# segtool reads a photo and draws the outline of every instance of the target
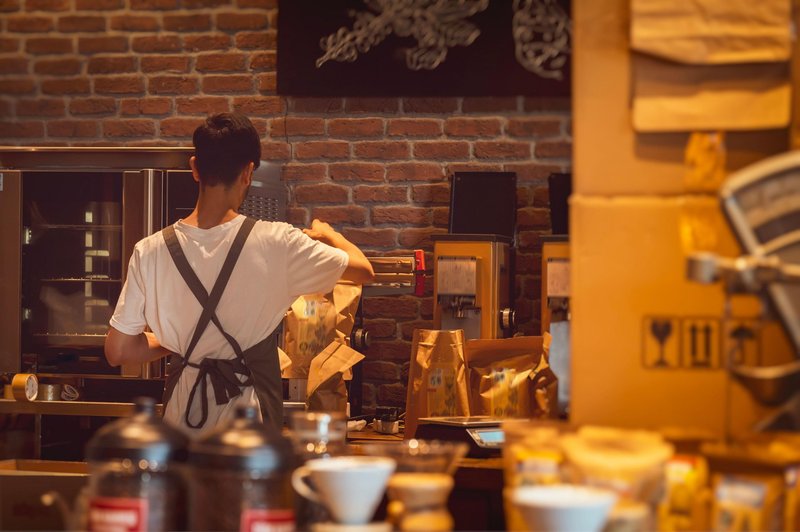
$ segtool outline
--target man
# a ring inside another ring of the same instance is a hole
[[[250,121],[242,115],[223,113],[209,117],[193,134],[195,154],[189,159],[193,177],[199,184],[199,196],[194,211],[186,218],[136,244],[128,268],[128,274],[105,340],[105,353],[110,365],[139,364],[172,355],[165,393],[165,419],[195,439],[232,417],[238,404],[259,402],[265,422],[279,428],[282,424],[282,392],[275,331],[292,302],[300,295],[330,291],[340,278],[361,284],[370,280],[374,274],[370,263],[359,249],[325,223],[314,219],[311,228],[301,231],[285,223],[256,221],[236,212],[245,198],[261,156],[260,138]]]

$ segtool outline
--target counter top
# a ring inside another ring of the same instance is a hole
[[[134,403],[128,403],[84,401],[21,401],[6,399],[0,399],[0,414],[28,414],[82,416],[115,417],[123,417],[131,415],[134,411]],[[161,415],[162,405],[157,403],[156,408],[157,414]]]

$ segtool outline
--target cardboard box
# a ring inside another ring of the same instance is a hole
[[[686,180],[683,156],[690,133],[636,133],[633,128],[632,102],[633,64],[630,47],[629,0],[576,0],[573,4],[573,174],[573,191],[578,194],[607,196],[624,195],[672,195],[698,192],[691,181]],[[789,135],[786,129],[728,132],[726,138],[728,171],[734,171],[763,158],[787,150]]]
[[[0,530],[64,530],[66,525],[58,508],[45,506],[41,501],[41,495],[54,490],[61,495],[72,510],[76,498],[81,489],[88,483],[88,468],[86,463],[33,460],[0,460]]]
[[[757,406],[740,384],[731,382],[723,366],[723,354],[737,348],[745,364],[771,365],[795,359],[782,327],[774,322],[758,327],[759,303],[754,296],[736,296],[731,307],[736,320],[723,322],[725,299],[721,285],[701,285],[686,279],[686,257],[690,252],[703,250],[733,257],[741,253],[725,222],[717,198],[700,196],[613,198],[574,196],[571,201],[571,308],[572,312],[571,421],[577,424],[596,424],[657,429],[668,425],[707,430],[722,436],[726,430],[726,416],[730,416],[730,433],[742,433],[773,410]],[[753,333],[730,339],[730,332],[740,326]]]

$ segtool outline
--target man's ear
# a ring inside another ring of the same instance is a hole
[[[245,186],[249,186],[251,184],[255,167],[253,162],[250,162],[245,168],[242,174],[243,183]]]
[[[196,158],[195,156],[191,156],[189,160],[190,167],[192,172],[192,176],[195,182],[199,183],[200,181],[199,173],[197,169],[196,162]]]

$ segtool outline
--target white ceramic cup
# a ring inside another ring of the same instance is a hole
[[[546,485],[524,486],[513,488],[512,500],[531,531],[573,531],[596,532],[602,529],[617,498],[613,492],[585,486],[561,484],[563,485]]]
[[[299,494],[326,507],[338,523],[353,525],[365,524],[369,522],[382,498],[389,478],[397,466],[393,459],[373,456],[339,456],[329,458],[313,459],[293,472],[292,484]],[[310,478],[313,489],[304,480]]]

